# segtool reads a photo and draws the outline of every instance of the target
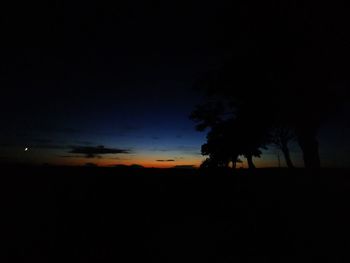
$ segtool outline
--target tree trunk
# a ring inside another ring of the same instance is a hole
[[[305,168],[312,170],[319,170],[321,165],[320,166],[319,149],[318,142],[316,138],[316,132],[305,131],[300,134],[298,134],[298,142],[300,146],[303,153],[304,164]]]
[[[236,160],[233,160],[232,163],[232,169],[235,170],[236,170],[237,166],[237,164]]]
[[[288,168],[294,168],[294,166],[291,160],[290,155],[289,149],[287,145],[288,144],[283,144],[282,148],[281,149],[283,153],[286,163]]]
[[[253,162],[253,158],[251,154],[247,155],[246,157],[248,165],[248,168],[251,169],[255,169],[256,168]]]
[[[232,160],[232,166],[233,170],[236,170],[237,168],[237,163],[238,155],[237,157],[233,157]]]

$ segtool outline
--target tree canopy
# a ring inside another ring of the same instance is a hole
[[[321,4],[298,7],[283,3],[270,4],[265,2],[252,6],[241,5],[236,25],[231,28],[236,37],[230,53],[219,66],[203,75],[196,85],[207,94],[207,101],[195,109],[191,117],[196,121],[198,130],[210,129],[204,154],[216,156],[231,151],[231,157],[237,155],[245,155],[249,161],[252,155],[258,155],[259,149],[278,140],[285,157],[290,160],[288,166],[292,167],[287,146],[291,137],[296,138],[303,154],[305,167],[314,170],[320,169],[317,134],[323,121],[331,116],[346,99],[345,92],[348,81],[346,73],[345,58],[348,57],[347,40],[342,22],[333,12],[332,7],[327,7]],[[324,11],[331,16],[325,18],[320,11]]]

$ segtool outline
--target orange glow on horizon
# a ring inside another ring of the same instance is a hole
[[[79,157],[67,158],[62,158],[48,159],[47,163],[55,165],[80,166],[83,166],[87,164],[92,164],[101,167],[111,167],[121,165],[129,166],[134,165],[139,165],[146,168],[172,168],[178,166],[193,166],[194,168],[198,168],[206,157],[198,155],[199,156],[186,156],[178,158],[169,158],[169,155],[165,156],[164,155],[152,154],[143,153],[143,154],[132,156],[123,156],[119,159],[115,159],[114,156],[104,156],[101,158],[87,158],[83,156]],[[279,167],[278,159],[272,158],[254,158],[254,163],[258,169],[259,168]],[[241,158],[243,163],[237,163],[237,168],[247,168],[247,163],[245,158]],[[283,160],[281,163],[281,167],[285,167],[285,164]],[[166,160],[164,161],[156,161],[158,160]]]
[[[115,160],[100,158],[102,159],[88,159],[83,157],[81,158],[76,158],[62,161],[62,160],[57,161],[54,163],[59,165],[78,166],[83,166],[89,163],[94,164],[101,167],[111,167],[121,165],[131,166],[132,165],[138,165],[142,166],[146,168],[172,168],[176,166],[188,166],[192,165],[196,168],[198,168],[202,160],[191,159],[178,161],[169,161],[159,162],[155,160],[141,160],[137,159],[133,160],[127,160],[115,161]]]
[[[78,166],[83,166],[89,163],[95,164],[100,167],[111,167],[121,165],[131,166],[132,165],[140,165],[146,168],[172,168],[178,166],[191,166],[191,165],[195,168],[199,167],[203,159],[190,159],[178,161],[168,162],[160,162],[153,160],[141,160],[137,159],[133,160],[125,160],[116,162],[116,161],[109,159],[95,159],[79,158],[67,160],[56,162],[54,163],[59,165]],[[262,160],[257,157],[254,161],[257,168],[261,168],[278,167],[275,160]],[[236,168],[247,168],[246,160],[243,160],[243,163],[238,163]]]

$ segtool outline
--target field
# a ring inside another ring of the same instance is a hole
[[[41,167],[2,167],[1,172],[1,236],[4,252],[0,254],[0,262],[64,262],[69,259],[78,262],[246,262],[308,262],[322,258],[331,262],[348,262],[349,238],[349,207],[350,179],[348,170],[323,170],[320,174],[312,175],[303,170],[264,169],[253,171],[240,170],[236,172],[218,171],[136,169]]]

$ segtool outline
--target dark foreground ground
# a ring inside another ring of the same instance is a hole
[[[259,170],[255,172],[239,171],[234,175],[223,172],[210,172],[206,173],[190,170],[134,170],[87,168],[23,168],[2,168],[0,179],[1,201],[1,247],[0,262],[63,262],[70,260],[77,262],[248,262],[317,262],[321,259],[331,262],[349,262],[350,218],[349,214],[350,174],[344,170],[325,170],[319,175],[313,177],[301,169],[291,172],[284,170]]]

